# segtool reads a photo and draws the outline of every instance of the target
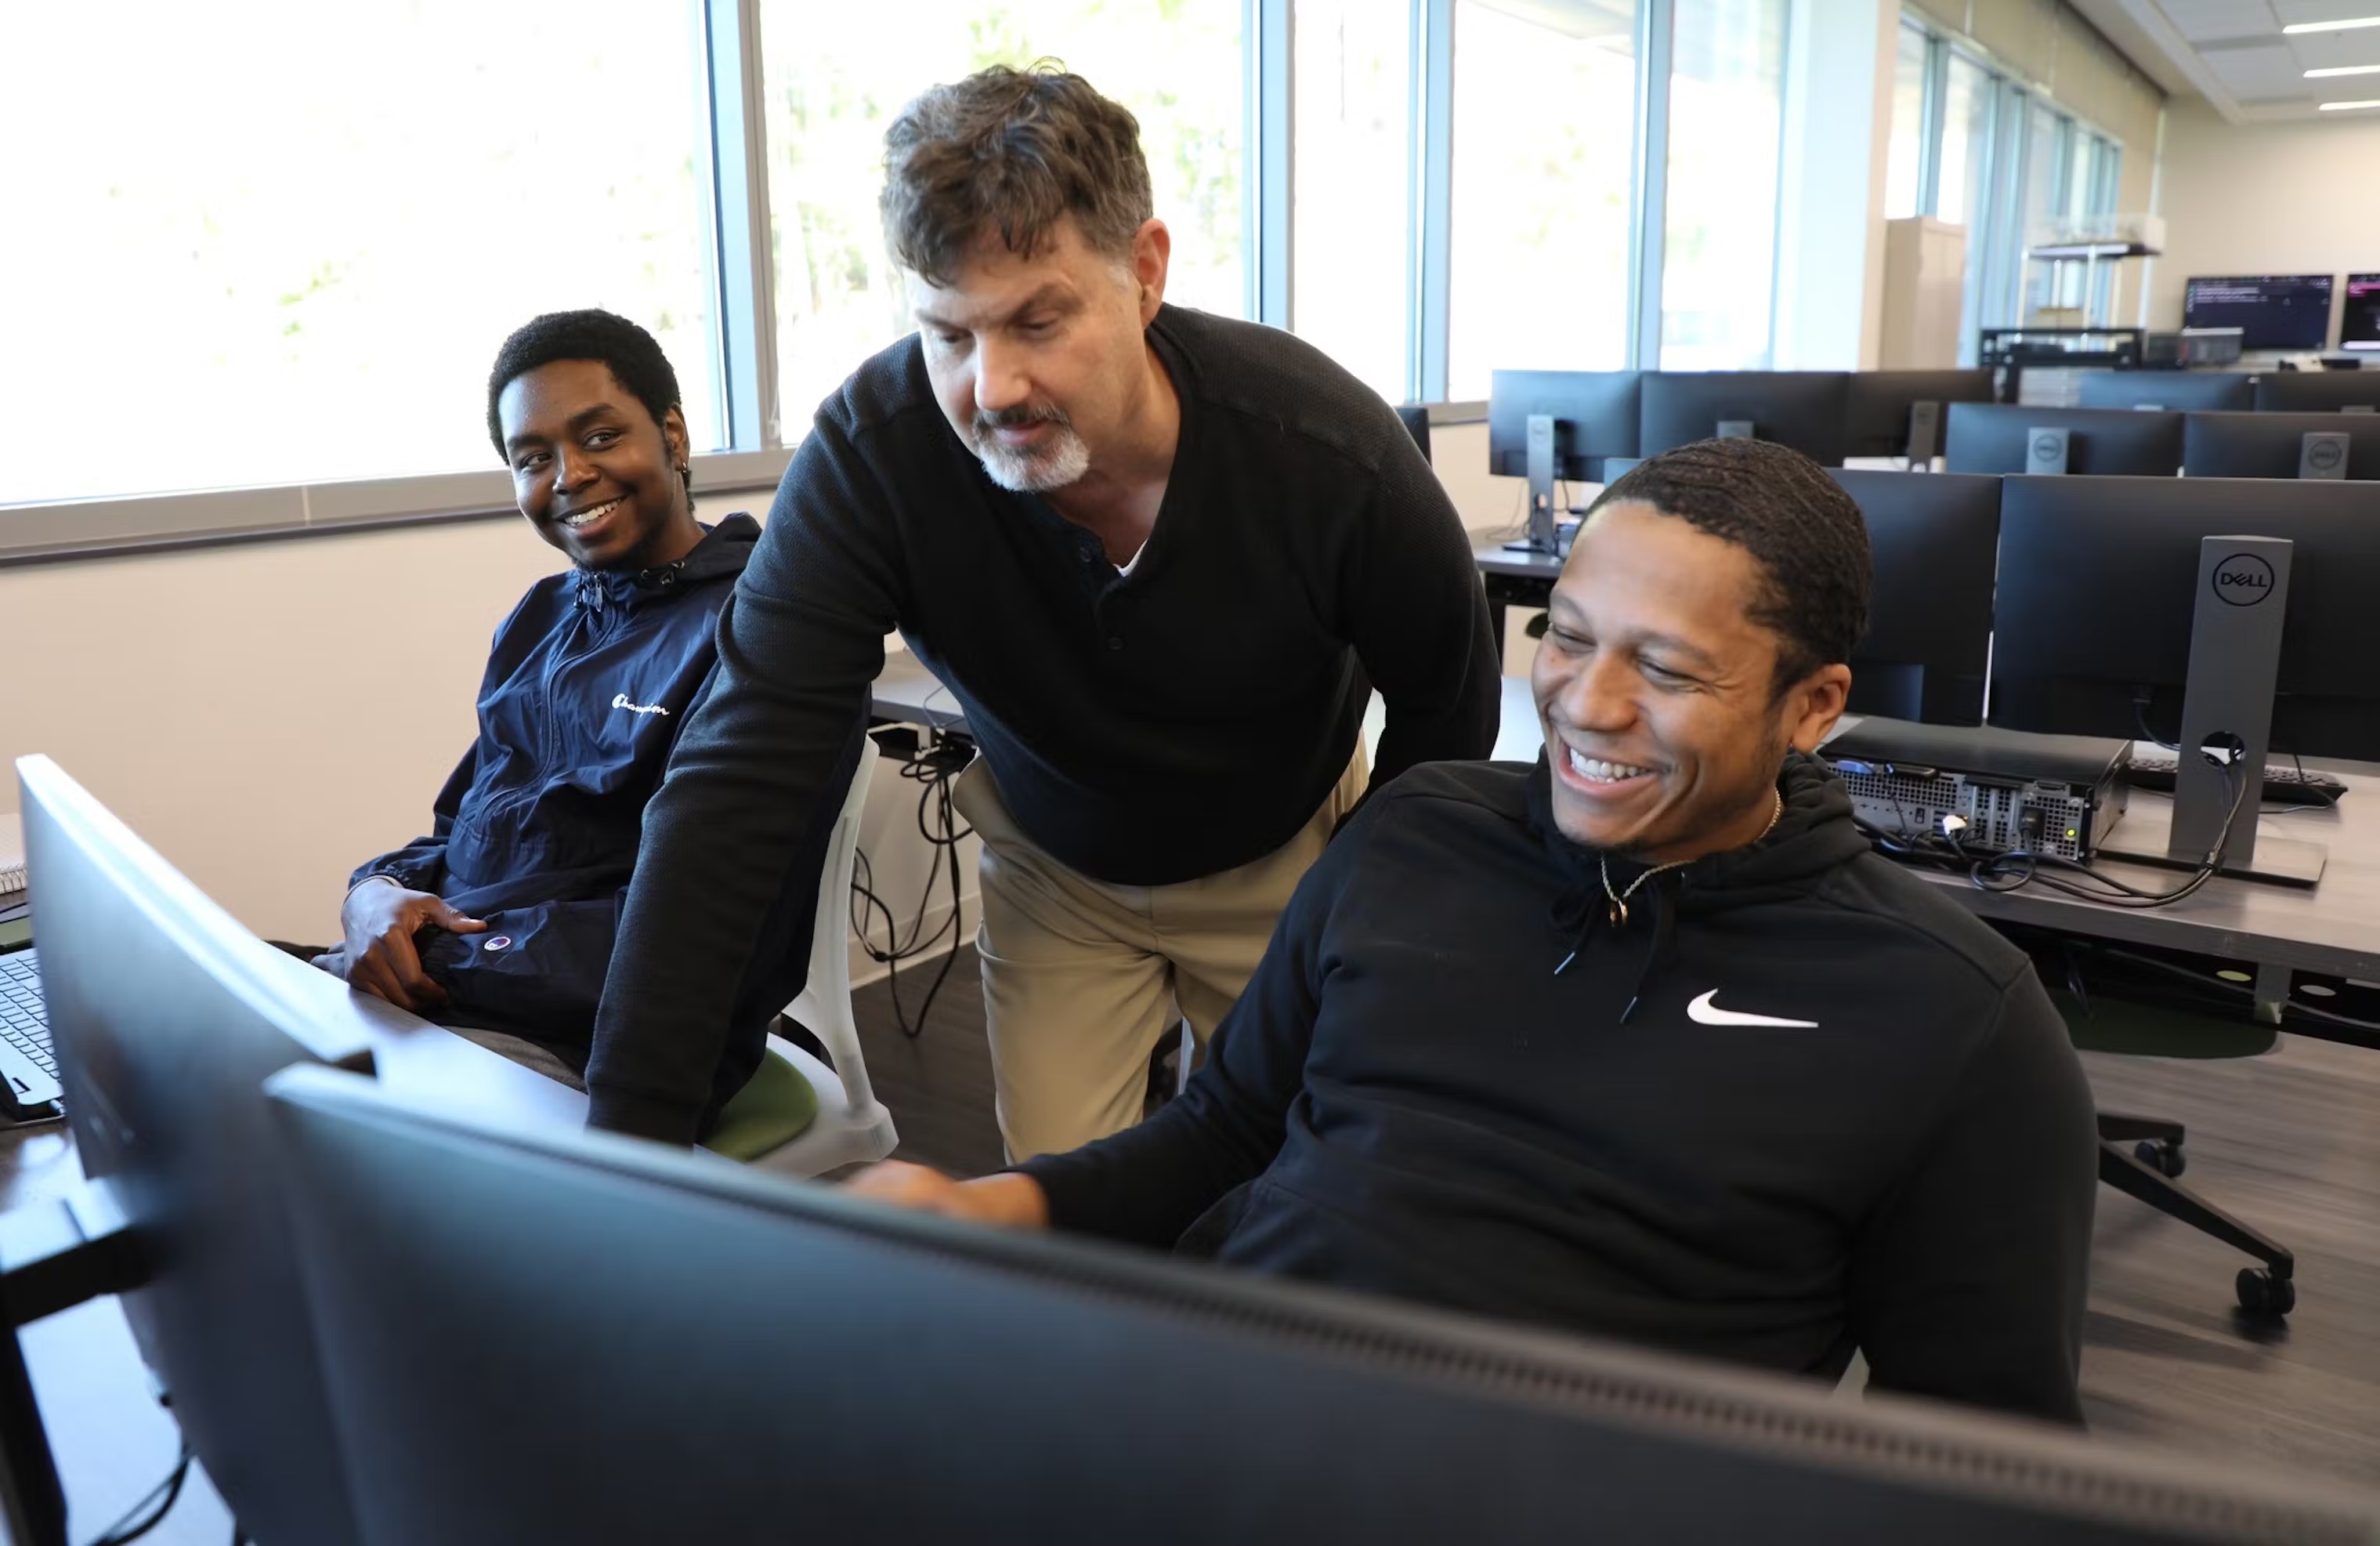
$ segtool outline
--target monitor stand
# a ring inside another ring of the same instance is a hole
[[[2170,827],[2162,848],[2144,852],[2152,823],[2124,822],[2118,841],[2102,846],[2104,854],[2195,871],[2221,833],[2234,785],[2211,752],[2246,773],[2248,789],[2219,860],[2220,874],[2304,888],[2316,885],[2327,860],[2321,845],[2258,836],[2257,823],[2294,546],[2289,540],[2249,536],[2203,538]]]
[[[1557,421],[1551,415],[1533,414],[1526,420],[1526,467],[1528,507],[1527,535],[1524,541],[1506,544],[1508,549],[1553,555],[1562,553],[1560,530],[1561,512],[1555,507]]]
[[[1912,470],[1930,470],[1932,461],[1938,450],[1942,405],[1938,401],[1918,400],[1911,403],[1909,433],[1905,450],[1908,469]]]
[[[2342,481],[2348,477],[2350,438],[2347,433],[2316,432],[2303,435],[2298,477],[2302,480]]]
[[[1717,420],[1715,435],[1720,439],[1756,439],[1755,421],[1748,420],[1730,419]]]
[[[2070,431],[2060,427],[2038,426],[2028,430],[2025,474],[2032,476],[2065,475],[2069,468]]]

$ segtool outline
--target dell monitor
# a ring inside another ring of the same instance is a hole
[[[2058,408],[2021,405],[1958,404],[1950,408],[1946,458],[1948,471],[1996,475],[2055,473],[2171,477],[2181,466],[2182,414],[2111,409]]]
[[[2192,478],[2380,480],[2380,414],[2246,412],[2189,415],[2184,436],[2184,473]]]
[[[188,1444],[243,1526],[261,1541],[357,1542],[282,1206],[270,1183],[277,1162],[261,1085],[269,1074],[298,1062],[370,1069],[366,1016],[387,1007],[250,935],[44,757],[17,763],[44,995],[69,1124],[82,1171],[128,1226],[138,1272],[120,1301],[142,1356],[168,1396]]]
[[[1851,660],[1852,681],[1849,712],[1931,724],[1973,725],[1982,722],[1990,640],[2000,491],[1998,478],[1845,469],[1832,474],[1860,506],[1866,526],[1874,566],[1869,625]]]
[[[2096,371],[2082,373],[2080,407],[2095,409],[2198,411],[2246,411],[2254,408],[2254,377],[2242,371]]]
[[[2274,371],[2258,377],[2256,408],[2260,411],[2371,414],[2380,411],[2380,370],[2330,371]]]
[[[2202,539],[2214,535],[2287,538],[2294,546],[2270,734],[2273,753],[2380,761],[2380,485],[2334,481],[2144,478],[2010,480],[2003,490],[1989,716],[1993,724],[2027,731],[2175,741],[2179,736],[2199,585]]]
[[[509,1134],[327,1069],[292,1069],[273,1080],[286,1194],[370,1546],[822,1540],[1189,1543],[1701,1541],[1863,1540],[1947,1546],[2020,1540],[2073,1546],[2232,1538],[2369,1540],[2380,1521],[2371,1494],[1890,1396],[1843,1403],[1824,1387],[1172,1260],[1156,1253],[921,1215],[603,1134]]]
[[[2184,328],[2240,328],[2244,351],[2317,351],[2325,346],[2328,336],[2333,282],[2330,274],[2190,277],[2184,292]]]
[[[1409,404],[1399,406],[1395,410],[1400,420],[1420,451],[1426,462],[1431,458],[1431,446],[1428,410],[1426,405]]]
[[[2342,350],[2356,352],[2380,352],[2380,273],[2346,275],[2340,316],[2339,346]]]
[[[1529,551],[1558,552],[1560,523],[1566,511],[1556,508],[1556,484],[1561,481],[1603,482],[1606,458],[1634,459],[1639,454],[1639,372],[1630,371],[1498,371],[1492,372],[1488,409],[1489,472],[1528,479]]]
[[[1881,371],[1852,373],[1847,387],[1845,440],[1841,450],[1847,457],[1908,457],[1913,466],[1925,466],[1940,451],[1948,405],[1958,402],[1987,403],[1994,400],[1994,372],[1985,369],[1943,371]]]
[[[1816,371],[1650,372],[1644,373],[1639,455],[1648,457],[1702,439],[1737,437],[1753,438],[1782,444],[1827,466],[1840,466],[1845,456],[1851,375],[1846,372]]]

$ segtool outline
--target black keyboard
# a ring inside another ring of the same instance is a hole
[[[2267,760],[2260,798],[2268,804],[2332,807],[2345,792],[2345,784],[2331,775]],[[2171,757],[2134,757],[2130,764],[2127,782],[2139,788],[2170,792],[2175,785],[2179,763]]]
[[[0,1038],[12,1045],[55,1080],[57,1069],[42,994],[36,951],[31,948],[0,956]]]

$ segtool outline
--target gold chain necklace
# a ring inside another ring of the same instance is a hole
[[[1692,859],[1676,861],[1648,869],[1636,877],[1624,891],[1615,891],[1609,874],[1609,857],[1607,852],[1600,859],[1602,880],[1609,900],[1608,920],[1614,929],[1625,928],[1629,915],[1627,902],[1642,885],[1655,876],[1692,862]],[[1764,840],[1772,832],[1781,818],[1783,806],[1780,791],[1773,791],[1775,804],[1770,820],[1754,843]]]

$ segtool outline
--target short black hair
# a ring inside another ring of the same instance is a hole
[[[1824,664],[1848,662],[1867,627],[1871,597],[1872,555],[1864,521],[1857,504],[1815,461],[1783,445],[1749,439],[1707,439],[1684,445],[1642,461],[1604,490],[1588,513],[1618,501],[1639,501],[1749,552],[1764,576],[1749,615],[1779,637],[1781,645],[1772,687],[1778,695]]]
[[[487,428],[500,459],[505,455],[498,405],[503,391],[517,377],[551,363],[563,360],[597,360],[605,363],[620,384],[644,406],[659,427],[672,408],[683,408],[678,381],[669,360],[653,336],[638,324],[607,310],[590,309],[541,314],[515,331],[502,345],[490,375],[487,396]]]

